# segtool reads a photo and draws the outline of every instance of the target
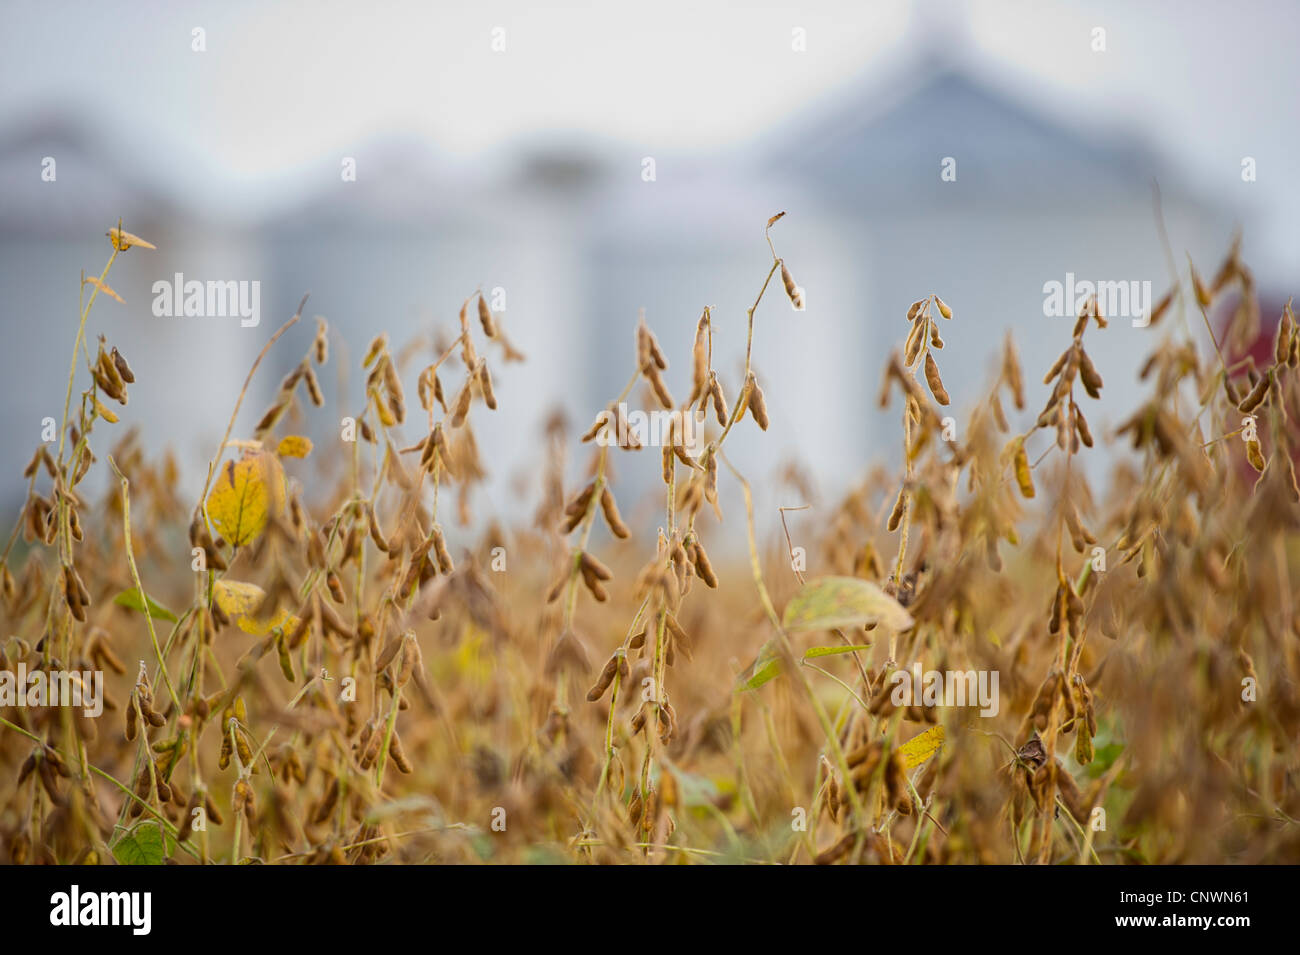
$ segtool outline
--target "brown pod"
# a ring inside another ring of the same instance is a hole
[[[385,538],[379,525],[378,519],[371,504],[367,503],[365,508],[369,532],[372,540],[380,551],[386,554],[389,553],[389,544],[386,538]]]
[[[603,515],[612,533],[621,540],[630,537],[630,530],[623,521],[619,512],[614,498],[607,484],[602,489],[600,500]]]
[[[210,794],[206,794],[204,798],[204,802],[208,817],[215,825],[223,825],[224,819],[218,808],[212,799]]]
[[[480,357],[477,368],[477,376],[487,407],[491,410],[497,409],[497,401],[494,393],[490,374],[485,359]]]
[[[595,683],[587,693],[588,702],[594,702],[600,699],[612,683],[615,677],[619,672],[619,663],[623,658],[621,651],[615,653],[606,663]]]
[[[454,571],[454,564],[449,552],[441,529],[438,525],[434,525],[432,532],[433,549],[439,570],[443,575],[451,575]]]
[[[318,316],[317,319],[317,328],[316,335],[313,342],[313,348],[315,359],[318,365],[323,365],[328,359],[328,326],[325,320]]]
[[[925,322],[914,324],[905,342],[904,349],[904,365],[910,369],[918,358],[926,337]]]
[[[906,487],[905,486],[900,489],[887,523],[887,530],[891,532],[896,531],[900,525],[905,509],[907,501]]]
[[[493,317],[484,297],[481,293],[478,298],[478,314],[483,331],[486,337],[491,339],[496,337],[497,332]]]
[[[715,373],[710,375],[708,386],[708,392],[719,425],[725,427],[728,415],[728,409],[724,393]]]
[[[341,579],[335,570],[331,569],[326,573],[326,582],[331,598],[337,603],[341,604],[345,602],[345,596]]]
[[[135,382],[135,377],[126,360],[114,345],[111,350],[111,358],[114,366],[121,380],[128,384]]]
[[[695,540],[691,547],[691,556],[696,573],[708,587],[715,590],[718,586],[718,581],[704,548],[699,542]]]
[[[764,395],[752,372],[749,375],[751,387],[747,405],[747,409],[761,430],[766,431],[768,427],[769,421]]]
[[[137,735],[138,719],[136,707],[131,700],[125,708],[126,712],[126,717],[125,738],[129,741],[134,741]]]
[[[414,772],[414,767],[404,752],[398,733],[394,729],[389,744],[389,755],[400,772],[408,775]]]
[[[1095,399],[1100,397],[1100,390],[1103,385],[1102,378],[1085,351],[1080,348],[1077,353],[1079,363],[1078,367],[1079,377],[1089,395]]]
[[[925,361],[925,376],[931,392],[939,404],[946,406],[951,402],[942,382],[937,365],[931,353],[927,350]]]
[[[1238,410],[1247,414],[1253,412],[1266,398],[1273,382],[1274,373],[1271,369],[1267,374],[1261,377],[1248,394],[1238,403]]]
[[[783,260],[781,261],[781,275],[783,284],[787,295],[795,311],[804,311],[805,305],[802,290],[798,287]]]
[[[466,381],[457,396],[450,423],[453,428],[459,427],[464,423],[469,412],[472,399],[472,389],[471,384],[474,378],[470,377]]]

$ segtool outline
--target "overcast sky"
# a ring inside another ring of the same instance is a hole
[[[1300,79],[1294,59],[1300,4],[1288,2],[1046,2],[1010,0],[789,3],[657,0],[653,3],[585,2],[239,2],[208,3],[5,0],[0,45],[0,124],[54,107],[90,114],[144,176],[211,209],[244,210],[290,198],[304,168],[377,136],[396,133],[423,138],[466,165],[503,153],[492,146],[566,135],[639,150],[712,149],[744,142],[854,80],[917,67],[919,36],[947,46],[979,73],[1062,119],[1138,130],[1206,191],[1239,203],[1240,159],[1255,156],[1261,182],[1252,197],[1277,210],[1279,224],[1300,217],[1300,189],[1296,185]],[[1298,230],[1279,226],[1267,241],[1300,260]],[[806,53],[791,50],[794,28],[806,29]],[[1106,52],[1091,49],[1093,28],[1106,29]],[[191,50],[195,27],[205,30],[206,53]],[[492,49],[496,28],[504,30],[505,51]]]

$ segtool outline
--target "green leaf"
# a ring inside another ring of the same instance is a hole
[[[905,630],[913,625],[913,619],[897,601],[872,582],[852,577],[826,577],[811,581],[786,605],[782,625],[791,632],[861,627],[867,624],[878,623],[897,631]]]
[[[812,647],[805,651],[803,655],[804,660],[812,659],[826,656],[842,654],[871,649],[871,644],[865,645],[834,646],[822,647]]]
[[[756,689],[779,675],[782,671],[781,660],[774,643],[770,641],[764,645],[755,661],[740,677],[737,689],[742,691]]]
[[[162,865],[166,857],[175,847],[175,841],[168,836],[166,849],[164,846],[163,837],[157,822],[147,821],[141,823],[131,830],[123,834],[111,847],[112,854],[122,865]]]
[[[1094,752],[1094,759],[1086,768],[1087,774],[1093,778],[1097,778],[1105,774],[1124,751],[1124,744],[1120,742],[1112,742],[1108,744],[1096,746]]]
[[[176,614],[159,604],[146,594],[142,596],[139,588],[132,587],[116,595],[114,599],[115,604],[143,613],[145,609],[146,603],[151,617],[173,622],[177,620]]]

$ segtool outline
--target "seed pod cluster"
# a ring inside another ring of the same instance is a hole
[[[127,404],[127,384],[134,382],[135,378],[125,359],[114,346],[110,351],[105,351],[105,341],[101,335],[96,361],[92,367],[91,373],[99,390],[123,406]]]
[[[642,318],[637,325],[637,354],[638,368],[642,376],[650,386],[656,398],[664,409],[672,409],[675,405],[662,376],[662,372],[667,369],[667,361],[655,337]]]

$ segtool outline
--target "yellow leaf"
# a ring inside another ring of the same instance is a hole
[[[313,445],[310,439],[304,436],[294,435],[288,435],[281,439],[277,447],[276,453],[282,457],[304,458],[313,450]]]
[[[899,749],[904,758],[905,768],[909,770],[924,763],[936,753],[942,745],[945,739],[944,727],[940,725],[936,725],[907,741]]]
[[[208,515],[223,537],[233,546],[242,546],[255,540],[263,531],[271,514],[279,511],[284,500],[283,474],[277,458],[271,454],[262,452],[247,455],[239,461],[228,461],[217,479],[207,501]]]
[[[122,251],[131,247],[136,246],[147,249],[156,250],[156,246],[129,232],[114,227],[106,233],[110,239],[115,249]]]
[[[485,650],[485,633],[471,623],[467,623],[464,629],[461,643],[453,655],[453,662],[457,673],[474,683],[481,683],[487,680],[492,671],[492,662]]]
[[[126,304],[118,293],[105,283],[101,282],[98,278],[88,276],[83,279],[83,284],[89,284],[105,294],[111,297],[120,303]]]
[[[255,619],[251,616],[238,617],[235,621],[236,625],[246,633],[258,636],[263,636],[278,628],[286,635],[293,633],[301,622],[300,618],[281,607],[270,618],[260,621]]]
[[[221,580],[213,584],[213,600],[222,611],[234,621],[251,615],[265,598],[265,592],[257,585],[245,582]]]

